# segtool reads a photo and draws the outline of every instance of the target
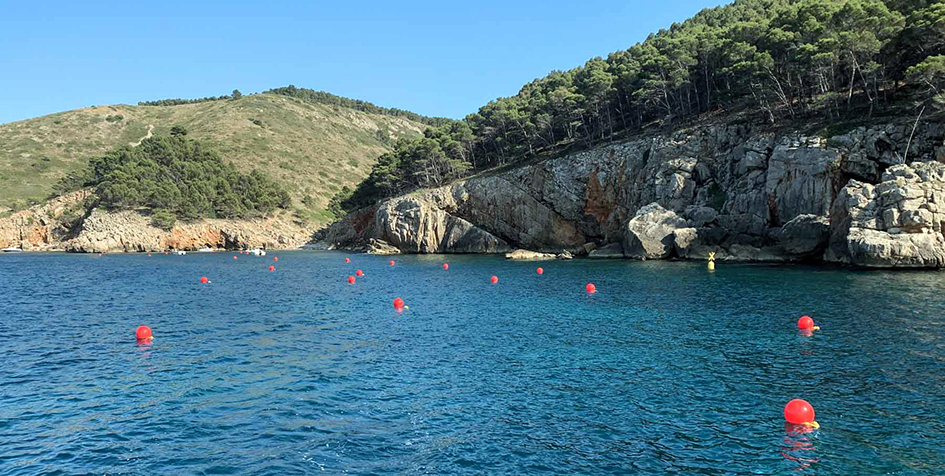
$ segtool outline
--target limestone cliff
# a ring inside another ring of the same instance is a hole
[[[744,125],[701,127],[670,135],[650,136],[546,160],[507,171],[485,173],[441,187],[387,200],[352,214],[325,230],[320,237],[321,247],[368,250],[386,246],[409,253],[495,253],[517,248],[554,253],[568,251],[580,256],[599,246],[602,250],[596,257],[613,256],[618,248],[625,257],[703,259],[710,250],[721,260],[772,261],[825,260],[867,266],[945,266],[942,257],[943,185],[941,161],[945,161],[945,124],[920,123],[908,148],[909,166],[902,165],[913,124],[894,124],[863,127],[829,138],[753,130]],[[860,223],[878,213],[889,220],[880,225]],[[898,245],[874,247],[874,240],[890,240]],[[898,202],[885,197],[900,192]],[[865,202],[880,203],[870,209]]]
[[[15,213],[0,220],[0,247],[18,247],[26,251],[117,252],[163,251],[171,249],[194,250],[206,247],[224,249],[247,249],[256,248],[279,249],[296,248],[310,239],[309,232],[285,217],[245,220],[206,219],[193,222],[180,222],[167,231],[152,226],[146,210],[110,212],[95,208],[86,216],[75,216],[76,211],[82,212],[81,202],[90,196],[91,192],[86,190],[58,197],[43,205]]]

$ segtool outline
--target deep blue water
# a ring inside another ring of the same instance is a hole
[[[206,253],[184,256],[24,254],[0,256],[0,474],[503,474],[798,474],[945,474],[945,272],[893,272],[724,264],[710,274],[703,263],[609,261],[513,262],[490,256],[400,256],[392,269],[386,257],[284,251],[270,274],[271,258]],[[821,429],[803,435],[787,430],[780,412],[792,397],[813,403]],[[823,329],[810,338],[799,335],[794,326],[800,314],[810,314]],[[157,337],[151,346],[138,346],[133,335],[139,324],[149,324]],[[411,309],[396,314],[390,301],[401,296]],[[367,274],[352,286],[344,280],[359,267]],[[583,285],[594,281],[599,292],[588,296]]]

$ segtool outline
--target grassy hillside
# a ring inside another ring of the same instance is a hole
[[[330,197],[344,185],[353,187],[365,177],[378,157],[398,138],[419,136],[426,125],[400,117],[367,113],[344,107],[312,103],[276,94],[255,94],[233,99],[172,106],[96,106],[0,125],[0,209],[19,207],[47,198],[58,180],[67,173],[84,167],[91,158],[123,145],[136,143],[149,134],[167,134],[175,124],[187,128],[188,136],[210,145],[226,160],[245,172],[257,168],[287,187],[299,216],[319,221],[326,219],[325,207]]]

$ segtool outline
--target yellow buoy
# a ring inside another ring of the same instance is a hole
[[[715,262],[714,264],[715,257],[715,253],[713,252],[709,252],[708,255],[708,265],[707,263],[708,270],[713,271],[715,268]]]

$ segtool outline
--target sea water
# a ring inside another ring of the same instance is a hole
[[[64,474],[664,474],[945,474],[945,273],[932,271],[865,271],[797,266],[718,264],[714,273],[698,262],[575,261],[513,262],[490,256],[399,256],[392,258],[330,252],[280,252],[265,257],[212,253],[182,256],[26,254],[0,255],[0,475]],[[784,425],[782,408],[792,398],[804,398],[815,407],[820,430],[801,434]],[[808,313],[822,329],[808,337],[797,333],[796,320]],[[150,325],[156,340],[140,346],[133,336],[138,325]],[[390,303],[402,297],[410,308],[398,314]],[[366,273],[352,286],[345,280],[358,269]],[[585,292],[587,282],[596,284],[596,294]]]

